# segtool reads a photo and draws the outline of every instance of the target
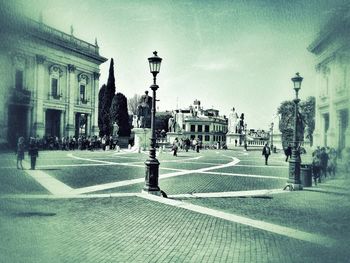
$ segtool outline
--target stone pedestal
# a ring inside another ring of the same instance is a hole
[[[236,147],[235,144],[235,140],[237,140],[237,148],[239,145],[240,134],[236,133],[227,133],[226,136],[226,142],[228,149],[232,149]]]
[[[128,136],[118,136],[117,139],[118,140],[118,144],[120,147],[121,148],[128,148],[129,142],[130,137]]]
[[[132,131],[133,134],[134,132],[134,144],[133,148],[136,149],[141,148],[144,150],[150,149],[149,148],[150,146],[151,130],[150,128],[133,128]]]
[[[179,141],[182,136],[182,133],[178,132],[167,132],[167,142],[171,144],[173,143],[176,138],[178,138]]]

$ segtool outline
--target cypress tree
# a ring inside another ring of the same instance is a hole
[[[113,98],[112,103],[110,110],[111,122],[112,123],[116,122],[119,127],[118,135],[121,136],[130,136],[131,130],[130,124],[129,123],[129,119],[127,102],[127,98],[121,93],[117,93]]]
[[[111,135],[112,127],[112,125],[110,115],[110,109],[112,102],[112,100],[115,94],[116,89],[115,85],[114,68],[114,62],[112,57],[110,64],[109,73],[108,79],[103,98],[102,108],[101,112],[102,120],[102,134],[107,136]]]

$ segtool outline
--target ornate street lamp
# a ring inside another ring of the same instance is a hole
[[[271,126],[271,138],[270,142],[271,144],[270,149],[271,147],[271,152],[275,152],[273,150],[274,145],[273,147],[273,130],[274,124],[272,121]]]
[[[300,178],[300,163],[301,163],[299,147],[299,143],[297,131],[298,131],[298,102],[299,104],[300,100],[298,97],[298,93],[301,87],[301,83],[303,79],[299,74],[300,73],[296,73],[296,76],[291,79],[293,81],[294,85],[294,89],[296,93],[296,98],[293,100],[295,104],[295,111],[294,115],[295,115],[294,129],[293,140],[292,155],[289,162],[289,178],[286,185],[285,189],[289,187],[289,190],[302,190],[302,186]]]
[[[157,195],[162,195],[160,189],[158,185],[159,173],[159,162],[156,158],[156,147],[155,124],[156,99],[156,90],[160,87],[156,83],[156,77],[160,70],[160,66],[161,64],[162,58],[158,57],[156,51],[153,52],[154,56],[149,58],[148,58],[150,69],[150,71],[153,75],[153,83],[150,87],[153,92],[152,106],[151,115],[151,136],[150,141],[151,139],[149,154],[149,159],[145,161],[146,168],[145,177],[145,185],[143,191],[147,193]]]

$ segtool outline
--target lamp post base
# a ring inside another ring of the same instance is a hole
[[[159,191],[154,191],[142,189],[141,193],[144,194],[150,194],[158,196],[162,196],[160,189]]]
[[[161,192],[159,186],[158,187],[159,169],[159,161],[155,158],[151,158],[153,159],[146,160],[145,163],[146,167],[145,176],[145,185],[143,188],[142,193],[146,193],[161,196]]]
[[[303,190],[303,188],[302,184],[291,183],[287,182],[285,188],[284,186],[283,190],[287,190],[294,191]]]

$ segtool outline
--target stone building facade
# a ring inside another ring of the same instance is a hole
[[[314,146],[327,146],[334,147],[340,150],[340,151],[346,147],[350,147],[350,132],[349,121],[350,97],[350,9],[344,9],[326,24],[317,37],[307,49],[314,54],[316,59],[316,69],[318,76],[318,80],[316,84],[316,112],[315,121]]]
[[[13,15],[5,16],[0,19],[3,26],[0,33],[3,40],[0,49],[0,73],[1,77],[0,88],[2,98],[0,98],[0,142],[14,144],[19,136],[27,137],[32,136],[72,136],[82,134],[89,135],[98,134],[98,113],[99,69],[100,64],[108,60],[99,54],[99,48],[97,43],[91,44],[75,37],[72,30],[71,34],[67,34],[42,23],[22,17],[13,19]]]
[[[171,144],[175,138],[181,139],[187,139],[185,138],[200,140],[204,146],[209,145],[215,145],[218,143],[222,144],[226,142],[226,134],[228,130],[228,122],[226,116],[220,116],[218,110],[214,109],[203,109],[199,100],[195,100],[192,106],[187,109],[178,109],[173,112],[173,117],[169,121],[169,131],[167,135],[168,140]]]

